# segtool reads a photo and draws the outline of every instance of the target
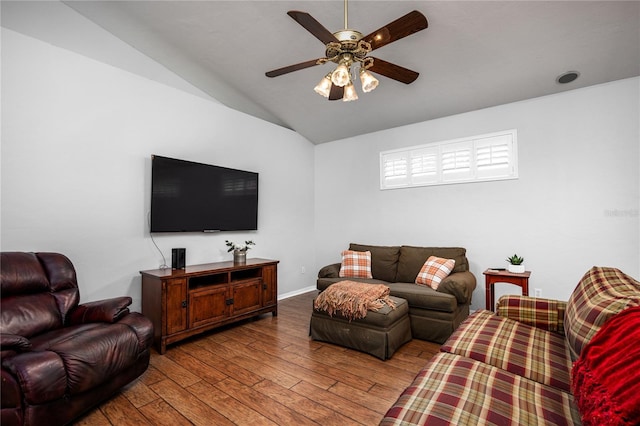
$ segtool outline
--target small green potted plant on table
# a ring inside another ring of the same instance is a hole
[[[233,258],[234,264],[246,264],[246,255],[247,251],[252,247],[249,247],[256,244],[251,240],[245,241],[244,245],[236,244],[228,240],[225,240],[225,243],[228,248],[227,252],[233,252]]]
[[[524,262],[524,258],[517,255],[517,254],[513,254],[515,255],[509,257],[506,259],[508,263],[508,271],[512,273],[524,273],[525,271],[525,267],[523,263]]]

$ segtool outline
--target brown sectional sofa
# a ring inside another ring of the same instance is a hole
[[[373,283],[381,283],[389,286],[391,295],[408,301],[412,336],[419,339],[442,343],[447,339],[464,319],[468,317],[472,294],[476,284],[475,276],[470,272],[465,248],[454,247],[376,246],[351,243],[349,249],[355,251],[371,251],[371,259],[372,279],[348,278],[349,280]],[[424,286],[415,284],[416,277],[425,262],[431,255],[456,260],[452,273],[441,282],[437,290]],[[340,262],[323,267],[319,272],[317,282],[317,289],[323,291],[332,284],[347,278],[339,278]]]
[[[522,296],[503,296],[498,303],[498,315],[486,310],[478,310],[466,319],[441,348],[441,352],[430,360],[387,412],[380,425],[385,425],[537,425],[640,425],[640,286],[640,282],[614,268],[593,267],[581,279],[568,302]]]

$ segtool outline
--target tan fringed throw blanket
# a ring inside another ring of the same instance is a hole
[[[369,310],[377,311],[386,304],[393,309],[395,309],[395,303],[389,298],[390,288],[382,284],[372,284],[349,281],[341,281],[331,285],[325,290],[319,294],[314,303],[316,309],[325,311],[331,316],[338,311],[346,318],[350,320],[355,319],[364,318]]]

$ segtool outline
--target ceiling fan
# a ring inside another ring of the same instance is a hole
[[[348,28],[348,0],[344,0],[344,29],[332,33],[309,14],[301,11],[290,11],[286,13],[323,43],[326,49],[324,57],[303,62],[266,72],[266,77],[275,77],[295,71],[330,62],[338,64],[337,68],[326,75],[314,89],[317,93],[331,100],[337,100],[350,101],[358,99],[351,77],[351,66],[359,63],[359,74],[363,91],[369,92],[377,87],[378,81],[370,72],[377,73],[409,85],[418,78],[419,73],[400,66],[368,55],[371,51],[427,28],[428,24],[426,17],[421,13],[415,10],[364,36],[358,31]]]

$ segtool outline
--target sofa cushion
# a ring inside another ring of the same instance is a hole
[[[525,426],[542,425],[571,425],[580,424],[580,418],[571,394],[552,388],[469,358],[447,353],[438,353],[420,372],[382,419],[380,425],[521,425]]]
[[[394,282],[396,278],[398,261],[400,253],[400,246],[382,246],[366,245],[351,243],[349,249],[351,250],[364,252],[367,251],[371,252],[371,270],[373,278],[379,279],[389,282]]]
[[[455,260],[442,258],[434,256],[430,256],[424,264],[416,278],[415,283],[421,285],[428,285],[436,291],[443,278],[447,277],[451,272],[455,265]]]
[[[640,344],[640,307],[632,307],[621,312],[607,321],[584,348],[572,372],[572,386],[576,403],[579,408],[584,426],[607,424],[612,425],[626,425],[635,424],[640,418]]]
[[[8,252],[0,252],[1,278],[0,284],[3,299],[13,295],[21,295],[27,293],[31,293],[50,292],[50,287],[47,277],[42,265],[34,253]]]
[[[410,308],[416,308],[447,312],[455,312],[457,305],[457,299],[452,295],[434,290],[430,287],[417,285],[414,283],[387,283],[391,295],[405,299],[409,304]]]
[[[574,361],[578,358],[583,348],[604,323],[612,316],[629,307],[640,306],[640,283],[617,269],[608,267],[598,267],[594,266],[584,275],[571,295],[568,301],[564,321],[565,334],[571,352],[571,356]]]
[[[100,385],[135,363],[139,354],[139,338],[129,326],[124,324],[95,323],[68,327],[53,331],[37,338],[32,341],[34,351],[40,350],[44,353],[53,353],[62,360],[64,367],[66,388],[70,395],[82,393]]]
[[[44,332],[62,327],[62,320],[54,294],[47,292],[42,292],[33,294],[27,294],[19,296],[2,297],[2,308],[0,312],[0,327],[4,333],[8,333],[22,336],[29,338],[33,336]]]
[[[471,358],[502,369],[537,382],[570,392],[570,373],[572,362],[564,337],[557,333],[552,333],[511,319],[498,316],[489,311],[479,310],[470,315],[441,347],[441,351],[452,353]]]
[[[422,267],[429,257],[434,256],[455,260],[455,266],[452,272],[463,272],[468,270],[468,266],[466,258],[466,249],[462,248],[452,247],[441,248],[435,247],[423,247],[401,246],[397,273],[395,282],[407,282],[414,283],[416,278]]]
[[[339,273],[339,277],[368,278],[372,278],[371,267],[371,252],[360,252],[349,250],[344,250],[342,253],[342,261]]]

